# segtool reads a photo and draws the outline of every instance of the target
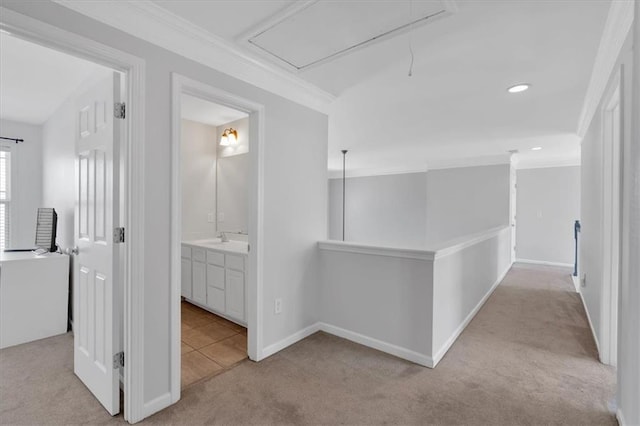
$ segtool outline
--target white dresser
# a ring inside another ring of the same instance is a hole
[[[30,252],[0,252],[0,349],[64,333],[67,331],[69,286],[69,257],[63,254],[53,253],[38,256]]]

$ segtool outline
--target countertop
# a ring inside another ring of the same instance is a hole
[[[230,253],[246,255],[248,254],[248,243],[243,241],[239,241],[233,240],[226,242],[221,242],[220,239],[206,239],[202,240],[190,240],[182,241],[182,244],[190,246],[216,250]]]

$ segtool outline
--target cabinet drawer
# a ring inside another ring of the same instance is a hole
[[[225,263],[224,254],[219,252],[211,251],[207,251],[207,263],[215,265],[224,267]]]
[[[225,312],[225,291],[217,288],[209,286],[207,293],[207,306],[216,311],[223,313]]]
[[[205,256],[205,250],[203,249],[197,248],[193,248],[192,251],[192,259],[195,261],[204,262],[206,261]]]
[[[207,265],[207,282],[208,286],[212,286],[222,290],[226,289],[225,288],[225,272],[224,268],[218,266],[212,265]]]
[[[243,272],[244,270],[244,256],[232,255],[227,254],[226,257],[226,267],[230,269],[232,269]]]
[[[182,246],[181,249],[181,257],[186,259],[190,259],[191,257],[191,247],[186,246]]]

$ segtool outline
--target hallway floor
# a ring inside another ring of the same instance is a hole
[[[244,362],[229,370],[185,388],[179,403],[145,420],[150,424],[338,424],[468,424],[507,425],[572,424],[616,425],[615,416],[608,411],[607,404],[614,397],[615,371],[597,362],[595,346],[579,296],[573,292],[569,271],[553,268],[515,265],[502,283],[435,369],[428,369],[324,333],[318,333],[259,363]],[[0,423],[21,424],[104,423],[123,422],[122,416],[111,419],[72,373],[72,340],[69,334],[0,351]]]

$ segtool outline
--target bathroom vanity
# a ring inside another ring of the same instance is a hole
[[[181,294],[188,301],[239,324],[246,326],[247,321],[246,316],[246,273],[248,249],[248,243],[240,241],[227,241],[223,242],[218,239],[183,241],[181,251]]]

